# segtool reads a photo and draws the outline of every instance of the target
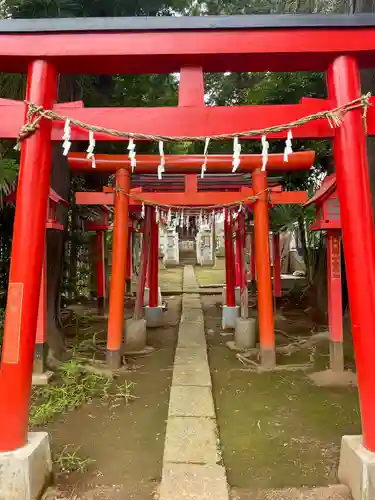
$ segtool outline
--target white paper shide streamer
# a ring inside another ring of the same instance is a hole
[[[63,155],[66,156],[68,155],[71,145],[71,134],[70,119],[65,120],[64,129],[64,133],[62,138],[63,142]]]
[[[293,153],[292,144],[293,135],[291,130],[289,130],[287,136],[287,138],[285,142],[284,157],[284,162],[288,162],[288,156]]]
[[[141,218],[144,219],[145,217],[145,207],[144,202],[142,202],[141,213]]]
[[[91,159],[92,161],[92,168],[96,168],[96,165],[94,151],[96,143],[94,136],[94,132],[93,131],[89,130],[89,145],[87,149],[87,159]]]
[[[159,209],[156,205],[155,212],[155,219],[157,224],[159,224],[160,218],[160,214]]]
[[[159,147],[160,161],[157,172],[158,176],[158,179],[160,180],[162,179],[162,175],[165,171],[165,165],[164,146],[163,141],[159,141]]]
[[[239,138],[236,136],[233,141],[233,153],[232,170],[233,174],[238,168],[240,164],[240,161],[241,145],[239,142]]]
[[[263,135],[261,139],[262,147],[262,166],[261,170],[265,172],[266,168],[268,161],[268,157],[269,143],[265,135]]]
[[[129,141],[127,149],[129,150],[128,157],[129,157],[131,166],[132,172],[134,172],[136,165],[136,155],[135,148],[136,146],[133,138],[130,138]]]
[[[204,155],[204,161],[201,168],[201,177],[203,180],[204,176],[204,175],[207,169],[208,150],[209,145],[210,141],[210,138],[206,138],[205,140]]]

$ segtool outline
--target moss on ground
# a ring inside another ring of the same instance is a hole
[[[312,385],[303,372],[289,372],[258,374],[246,370],[229,350],[224,346],[229,337],[220,335],[221,309],[215,304],[216,298],[204,296],[203,300],[209,344],[209,359],[213,380],[213,387],[224,463],[226,467],[230,485],[241,488],[277,488],[281,487],[323,485],[335,483],[339,454],[340,441],[343,434],[360,434],[360,419],[356,389],[336,389],[318,388]],[[326,345],[316,352],[316,365],[318,369],[324,368],[328,362]],[[306,362],[305,353],[282,362]],[[282,329],[288,330],[286,321]],[[299,316],[303,323],[303,311]],[[346,356],[351,357],[350,348]]]

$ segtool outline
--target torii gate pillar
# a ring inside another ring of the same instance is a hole
[[[258,168],[252,173],[252,180],[254,195],[258,197],[254,204],[254,230],[255,252],[256,274],[258,297],[258,309],[259,321],[261,362],[263,366],[271,367],[276,364],[275,338],[274,327],[273,304],[271,273],[269,226],[267,180],[267,173]]]
[[[354,484],[362,484],[364,494],[371,496],[367,489],[372,487],[368,481],[364,485],[365,473],[369,477],[370,462],[375,465],[375,401],[374,397],[375,377],[375,250],[374,223],[367,157],[365,132],[362,109],[353,109],[344,116],[341,126],[335,130],[334,145],[334,155],[341,216],[343,241],[348,287],[353,340],[354,344],[362,423],[363,441],[360,437],[346,436],[343,439],[339,472],[340,479],[351,487],[352,493]],[[359,69],[356,60],[350,56],[341,56],[334,60],[328,69],[327,80],[329,97],[337,107],[360,97],[361,93]]]
[[[21,162],[17,193],[10,274],[0,377],[0,452],[7,452],[24,446],[27,441],[28,415],[39,299],[41,276],[44,254],[46,211],[48,199],[52,161],[52,147],[50,139],[52,123],[48,120],[42,120],[36,133],[22,144]],[[57,74],[55,68],[49,63],[39,60],[29,64],[26,99],[51,110],[56,98],[57,86]]]

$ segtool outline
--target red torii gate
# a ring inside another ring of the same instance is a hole
[[[173,205],[182,207],[207,206],[219,206],[243,201],[244,205],[254,204],[255,252],[257,263],[258,300],[261,354],[263,365],[275,365],[275,347],[269,243],[268,203],[274,204],[305,203],[307,199],[307,192],[282,192],[278,187],[271,188],[268,195],[267,172],[262,172],[260,167],[262,160],[261,155],[241,155],[241,172],[252,171],[254,187],[241,187],[238,192],[198,191],[198,179],[195,173],[200,171],[204,158],[200,155],[166,155],[165,160],[168,173],[174,172],[185,173],[185,192],[170,193],[160,192],[144,193],[137,189],[122,193],[129,198],[128,205],[139,206],[144,202],[148,204],[164,206]],[[235,284],[235,269],[232,228],[226,221],[225,227],[226,253],[226,308],[236,313]],[[269,155],[267,170],[272,172],[282,169],[290,171],[294,171],[311,168],[315,157],[314,151],[291,153],[286,163],[283,155]],[[115,366],[119,363],[123,328],[123,310],[110,308],[110,313],[117,316],[110,318],[108,333],[108,343],[109,359]],[[115,252],[113,259],[113,277],[111,283],[111,300],[123,305],[124,301],[123,285],[125,278],[123,264],[124,254]],[[124,155],[103,155],[96,155],[96,171],[103,172],[123,171],[129,172],[130,166],[128,157]],[[76,193],[76,204],[93,205],[115,205],[115,193],[113,189],[104,188],[104,192],[84,192]],[[219,171],[232,172],[231,155],[210,155],[207,162],[207,168],[212,173]],[[92,163],[84,153],[71,153],[68,158],[70,167],[75,171],[84,172],[93,172]],[[150,307],[157,307],[158,293],[157,260],[151,258],[150,273]],[[137,173],[149,172],[151,167],[155,172],[160,159],[158,155],[137,155]],[[118,227],[119,207],[115,207],[114,237],[122,230]],[[158,248],[158,242],[154,240],[157,231],[153,230],[151,234],[151,248]],[[118,353],[117,361],[113,362],[114,355],[110,346],[115,346]]]
[[[58,73],[166,73],[182,71],[178,108],[70,109],[67,114],[94,125],[154,134],[212,137],[215,133],[233,133],[233,128],[246,130],[250,123],[262,127],[288,122],[305,115],[347,104],[361,96],[359,67],[375,67],[375,18],[368,14],[364,16],[338,17],[261,17],[260,22],[251,16],[232,18],[174,18],[123,20],[76,20],[49,20],[47,25],[34,20],[7,20],[0,23],[0,65],[3,72],[28,72],[26,99],[49,110],[55,107]],[[23,144],[17,201],[0,382],[0,451],[8,451],[22,447],[27,439],[27,419],[38,304],[38,297],[43,257],[43,236],[51,166],[51,140],[61,140],[62,124],[41,120],[38,131]],[[373,395],[375,380],[375,244],[366,147],[366,136],[361,109],[357,108],[345,114],[341,126],[334,129],[324,120],[310,122],[292,131],[297,138],[333,138],[338,192],[340,200],[342,227],[354,343],[356,355],[364,444],[368,450],[375,452],[375,405]],[[301,71],[327,71],[328,100],[307,100],[298,105],[214,108],[204,106],[203,72],[246,71]],[[10,102],[1,106],[0,138],[15,138],[24,121],[25,105]],[[375,134],[375,110],[370,107],[367,114],[368,134]],[[73,140],[87,140],[87,132],[74,129]],[[118,181],[122,189],[126,189],[130,179],[125,176]],[[283,138],[283,133],[270,134],[269,138]],[[97,140],[110,138],[99,134]]]

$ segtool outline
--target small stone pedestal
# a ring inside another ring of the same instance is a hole
[[[222,327],[224,330],[227,329],[235,329],[236,325],[236,321],[239,316],[240,312],[240,310],[239,306],[234,306],[234,307],[223,305],[222,314]]]
[[[256,347],[256,319],[252,318],[242,318],[240,317],[236,319],[234,339],[237,347],[243,349],[248,349]]]
[[[52,465],[48,434],[44,432],[28,433],[28,443],[24,447],[10,452],[0,453],[0,499],[5,500],[37,500],[49,482],[52,472]]]
[[[124,354],[131,352],[143,351],[146,345],[147,338],[146,331],[146,320],[144,319],[134,320],[136,319],[128,319],[125,323],[125,331],[123,349]]]
[[[145,309],[145,314],[146,326],[150,328],[156,328],[164,325],[163,317],[163,310],[161,306],[155,307],[146,306]]]
[[[149,306],[149,293],[150,291],[148,287],[145,287],[144,294],[144,306]],[[158,287],[158,304],[160,305],[162,304],[162,300],[161,291],[160,287]]]
[[[375,500],[375,453],[369,452],[363,445],[362,436],[343,436],[342,440],[338,475],[340,482],[348,486],[352,494],[353,500]]]

